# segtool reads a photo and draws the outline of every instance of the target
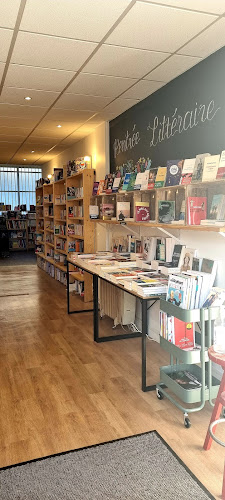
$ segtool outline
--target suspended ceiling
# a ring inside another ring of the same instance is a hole
[[[100,124],[117,116],[199,62],[213,52],[225,45],[225,0],[163,0],[159,1],[112,0],[8,0],[0,3],[0,163],[41,165],[93,131]],[[32,100],[26,101],[27,95]]]

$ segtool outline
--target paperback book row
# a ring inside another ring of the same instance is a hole
[[[8,229],[21,230],[26,230],[27,225],[27,221],[25,220],[7,220],[7,225]]]
[[[83,187],[67,187],[67,200],[82,198],[83,196]]]
[[[62,195],[58,194],[60,195],[55,195],[55,203],[56,205],[65,204],[66,202],[66,194],[60,194]]]
[[[91,158],[90,156],[86,156],[84,157],[80,157],[74,160],[70,160],[67,164],[67,177],[69,177],[85,169],[90,169],[91,167]]]
[[[43,197],[44,203],[53,203],[53,194],[45,194]]]
[[[54,244],[54,235],[51,233],[47,233],[45,238],[45,242],[48,243],[55,245]]]
[[[56,250],[59,250],[67,252],[66,251],[66,240],[59,238],[61,239],[57,239],[56,237],[56,241],[55,244]]]
[[[211,155],[208,153],[199,154],[193,158],[185,159],[168,160],[166,166],[146,169],[144,172],[127,172],[123,179],[120,174],[107,174],[104,180],[94,183],[93,190],[93,195],[109,194],[112,193],[137,190],[145,190],[179,185],[212,181],[225,178],[225,149],[221,154],[215,155]]]
[[[47,231],[49,230],[50,231],[54,231],[54,222],[50,220],[46,220],[45,222],[45,226]],[[42,222],[41,220],[40,222]]]
[[[68,241],[68,252],[70,253],[74,252],[78,253],[82,253],[84,250],[84,242],[82,240],[78,240],[74,239],[73,241]]]
[[[68,207],[68,218],[79,218],[79,217],[83,218],[83,205],[73,205]]]
[[[53,217],[54,215],[54,210],[53,206],[49,205],[51,206],[44,207],[44,217]]]
[[[59,235],[66,236],[66,225],[64,224],[55,224],[54,227],[54,233],[55,235]]]
[[[83,237],[84,230],[84,226],[81,224],[68,224],[68,228],[67,232],[68,236],[74,235],[78,236],[82,236]]]
[[[113,236],[111,246],[113,252],[128,252],[132,254],[136,254],[143,255],[144,260],[149,263],[155,260],[162,262],[171,262],[173,254],[175,242],[175,239],[171,237],[161,237],[163,238],[155,237],[151,237],[143,236],[141,239],[136,237],[133,235],[122,236],[114,237]],[[158,266],[157,268],[154,270],[158,270]]]
[[[52,277],[54,278],[63,284],[66,285],[66,273],[55,267],[55,266],[39,256],[37,258],[37,263],[38,267],[45,271],[47,273]]]

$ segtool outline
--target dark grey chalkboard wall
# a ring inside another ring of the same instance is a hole
[[[164,166],[169,159],[190,158],[199,153],[207,152],[213,154],[220,153],[225,147],[225,46],[223,48],[207,58],[153,94],[110,122],[110,162],[111,172],[115,171],[116,167],[132,159],[135,163],[140,157],[151,158],[153,166]]]

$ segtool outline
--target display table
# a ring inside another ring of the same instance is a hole
[[[148,310],[154,303],[162,298],[162,296],[150,296],[144,297],[133,290],[128,289],[124,287],[120,283],[116,283],[107,278],[107,273],[102,272],[99,266],[89,264],[85,259],[79,258],[73,259],[67,258],[67,308],[68,314],[87,312],[87,310],[72,311],[70,310],[69,273],[69,265],[72,265],[92,275],[93,279],[93,327],[94,341],[98,343],[103,342],[114,341],[124,339],[142,337],[142,388],[143,392],[152,391],[156,389],[156,385],[147,385],[146,378],[146,342],[148,334],[147,313]],[[98,281],[99,279],[103,280],[112,285],[123,290],[139,299],[142,305],[142,332],[137,332],[117,335],[100,337],[99,332],[98,298]],[[148,301],[152,302],[148,308]]]

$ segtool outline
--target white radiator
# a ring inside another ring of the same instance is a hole
[[[115,326],[119,324],[126,325],[136,322],[135,321],[136,298],[135,297],[104,281],[100,279],[100,312],[101,316],[107,315],[114,320],[114,324]]]

